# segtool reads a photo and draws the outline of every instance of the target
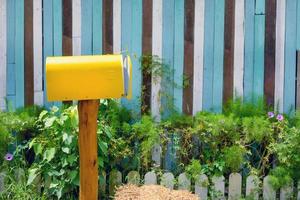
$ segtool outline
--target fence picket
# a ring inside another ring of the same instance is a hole
[[[157,177],[155,173],[156,172],[150,171],[152,172],[147,172],[145,175],[144,180],[145,178],[145,182],[144,184],[146,185],[157,184]]]
[[[173,189],[174,187],[174,175],[172,173],[168,172],[166,173],[164,173],[161,179],[161,183],[160,184],[170,189]]]
[[[109,194],[112,195],[116,192],[115,191],[116,187],[120,185],[122,182],[122,175],[120,171],[114,170],[110,173],[109,180]]]
[[[24,169],[20,168],[19,168],[15,170],[15,177],[18,183],[23,183],[25,180],[25,173]]]
[[[186,173],[181,173],[178,178],[178,189],[182,190],[186,190],[190,191],[191,187],[191,182],[190,178],[187,177]]]
[[[99,181],[99,190],[101,193],[105,193],[106,189],[106,173],[104,172],[102,172],[102,176],[100,176]]]
[[[127,182],[131,184],[139,185],[140,183],[140,174],[136,171],[130,171],[127,176]]]
[[[258,191],[258,177],[253,175],[251,175],[247,177],[246,182],[246,197],[251,197],[252,199],[257,200],[259,196]]]
[[[269,182],[270,177],[268,176],[266,176],[263,181],[263,199],[266,200],[276,199],[276,192],[272,187]]]
[[[241,195],[242,183],[242,178],[240,174],[238,173],[232,173],[231,175],[230,173],[229,180],[229,200],[233,200],[240,199]]]
[[[280,189],[280,200],[286,200],[291,199],[291,198],[293,195],[293,184],[292,183],[285,186]]]
[[[208,181],[208,177],[204,174],[203,174],[201,175],[200,175],[196,178],[195,183],[195,194],[197,194],[200,199],[203,200],[207,200],[208,189],[206,185],[207,185]]]
[[[161,154],[162,150],[160,145],[159,144],[155,144],[153,147],[152,152],[152,161],[156,164],[154,165],[160,166],[161,164]]]
[[[219,200],[223,199],[221,200],[225,199],[224,193],[225,191],[225,183],[224,178],[225,180],[224,176],[214,176],[212,179],[212,180],[214,187],[215,191],[218,193],[215,197],[214,199],[221,199]]]
[[[5,181],[6,173],[5,172],[1,172],[0,175],[0,192],[3,192],[5,187],[5,186],[4,183],[5,185]]]

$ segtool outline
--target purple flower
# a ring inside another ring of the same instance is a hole
[[[278,121],[283,121],[284,118],[282,114],[278,114],[276,118]]]
[[[9,153],[7,153],[4,158],[6,159],[4,160],[11,161],[13,158],[13,154]]]
[[[269,118],[273,118],[275,116],[273,112],[268,112],[268,116]]]

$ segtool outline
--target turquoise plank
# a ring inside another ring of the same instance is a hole
[[[205,14],[204,21],[205,19],[204,26],[204,59],[203,80],[203,110],[208,111],[212,111],[213,107],[213,77],[214,55],[214,32],[215,24],[214,26],[215,6],[215,1],[211,0],[205,0]]]
[[[183,84],[183,77],[184,55],[184,6],[185,8],[184,2],[186,1],[175,1],[175,20],[174,25],[175,23],[174,32],[174,81],[175,85],[174,90],[174,103],[175,109],[179,111],[180,113],[182,112],[183,90],[182,86]]]
[[[287,0],[286,3],[286,19],[285,24],[286,22],[285,44],[285,62],[284,85],[284,97],[283,104],[284,102],[283,108],[284,112],[287,113],[294,110],[295,108],[295,94],[296,62],[296,37],[297,31],[296,27],[297,21],[296,23],[297,15],[297,0]]]
[[[162,119],[169,117],[174,106],[173,102],[174,98],[173,90],[174,82],[173,72],[174,68],[174,25],[175,15],[174,17],[175,1],[173,0],[163,0],[163,20],[162,51],[162,56],[164,63],[163,67],[165,72],[162,78],[162,84],[161,103]]]
[[[48,108],[52,106],[54,104],[47,101],[46,81],[45,66],[45,61],[48,56],[53,56],[54,49],[54,45],[53,43],[54,39],[53,28],[53,0],[43,0],[43,42],[44,52],[43,56],[44,76],[44,106]]]
[[[222,112],[223,92],[223,72],[224,50],[224,27],[225,5],[225,0],[215,0],[215,12],[214,33],[214,57],[213,78],[213,111],[216,112]]]
[[[102,0],[93,0],[93,20],[92,18],[93,26],[92,24],[93,29],[92,31],[93,45],[92,50],[94,55],[97,54],[102,54],[102,11]]]
[[[264,93],[264,53],[265,25],[265,15],[255,15],[255,34],[254,55],[254,62],[253,75],[254,73],[253,82],[253,99],[255,103],[258,99],[258,98],[263,97]]]
[[[81,54],[84,55],[91,55],[93,50],[92,33],[93,12],[93,0],[81,0],[81,21],[82,19],[81,28]]]
[[[297,50],[300,50],[300,1],[297,1],[297,27],[296,25],[297,29]]]
[[[133,68],[132,73],[133,73],[132,82],[132,98],[129,102],[127,99],[122,99],[122,104],[129,109],[133,111],[136,116],[140,116],[141,102],[140,103],[141,87],[142,78],[141,75],[141,68],[139,60],[142,54],[142,1],[138,0],[134,0],[130,1],[122,1],[122,38],[121,44],[122,50],[125,55],[127,50],[131,56]]]
[[[63,28],[63,24],[62,5],[62,0],[52,0],[53,2],[53,40],[53,55],[56,56],[61,56],[62,54],[62,42]],[[59,107],[63,104],[60,102],[55,102],[51,104]]]
[[[16,88],[16,108],[23,107],[25,98],[24,95],[24,0],[18,0],[15,5],[16,10],[15,37],[15,68]]]
[[[6,100],[7,100],[7,104],[6,107],[7,105],[7,110],[10,111],[14,111],[16,107],[15,102],[16,102],[15,97],[16,99],[15,95],[7,95]]]
[[[244,56],[245,54],[244,61],[244,101],[248,102],[252,102],[253,91],[253,81],[254,73],[253,75],[254,61],[254,28],[254,24],[255,4],[255,0],[249,0],[245,1],[245,45],[244,52],[245,50]]]
[[[255,3],[255,14],[262,15],[260,14],[265,14],[265,0],[256,0]]]

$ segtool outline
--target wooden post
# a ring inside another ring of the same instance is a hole
[[[80,168],[80,200],[96,200],[98,197],[98,174],[97,151],[97,119],[99,103],[99,100],[83,100],[78,102],[79,118],[79,146]]]

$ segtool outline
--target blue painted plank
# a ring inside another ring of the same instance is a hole
[[[92,39],[93,33],[92,34],[93,11],[93,0],[81,0],[81,21],[82,19],[81,28],[81,54],[84,55],[92,55],[93,45]]]
[[[253,81],[254,73],[253,75],[254,59],[254,24],[255,4],[255,0],[248,0],[246,1],[245,2],[245,47],[244,52],[245,50],[244,67],[244,101],[248,102],[252,102],[253,91]]]
[[[211,0],[206,0],[205,3],[205,15],[204,20],[205,18],[204,27],[204,58],[203,79],[203,110],[207,111],[211,111],[213,108],[213,77],[214,55],[214,32],[215,24],[214,26],[215,6],[215,1]]]
[[[102,0],[93,0],[93,20],[92,18],[93,23],[92,28],[93,26],[92,35],[93,41],[93,45],[92,50],[94,55],[97,54],[102,54],[102,15],[103,10],[102,7]]]
[[[53,29],[53,0],[43,0],[43,42],[44,52],[43,57],[44,77],[44,106],[48,108],[52,106],[54,104],[49,102],[48,103],[47,98],[46,83],[45,64],[46,58],[49,56],[53,56],[54,48],[53,42],[54,38]]]
[[[255,102],[264,95],[264,53],[265,25],[265,15],[255,15],[255,34],[254,55],[254,62],[253,75],[254,73],[253,82],[253,98],[254,102]]]
[[[255,14],[262,15],[260,14],[265,14],[265,0],[256,0],[255,5]]]
[[[221,113],[222,111],[223,93],[223,72],[224,50],[224,28],[225,4],[225,0],[215,0],[215,9],[214,38],[214,58],[213,79],[213,111],[216,112]]]
[[[163,68],[164,72],[162,79],[162,86],[163,84],[161,95],[161,109],[162,119],[169,117],[174,107],[173,103],[174,97],[173,91],[174,79],[173,75],[174,65],[174,25],[175,15],[174,17],[175,1],[173,0],[163,0],[163,24],[162,47],[162,56],[164,64]]]
[[[284,86],[284,97],[283,104],[284,102],[283,109],[286,114],[287,113],[294,110],[295,108],[295,93],[296,61],[296,31],[297,31],[296,27],[297,21],[296,23],[297,15],[297,0],[287,0],[286,3],[286,19],[285,24],[286,22],[285,44],[285,63]]]
[[[184,1],[175,1],[175,20],[174,25],[175,23],[174,32],[174,81],[175,85],[174,90],[174,103],[175,109],[181,113],[182,112],[183,94],[183,87],[182,89],[183,81],[183,77],[184,55],[184,10],[185,4],[184,6]]]
[[[18,0],[15,5],[16,11],[16,15],[15,40],[15,68],[16,88],[16,108],[23,107],[25,98],[24,95],[24,0]]]
[[[7,95],[6,99],[7,101],[7,110],[10,111],[14,111],[16,107],[15,102],[16,102],[15,97],[16,99],[15,95]]]
[[[142,53],[142,1],[138,0],[133,0],[131,1],[122,1],[122,33],[121,44],[122,52],[125,54],[129,53],[131,57],[133,67],[132,71],[133,75],[132,80],[132,99],[129,101],[125,99],[122,99],[122,104],[129,109],[133,111],[134,115],[139,116],[141,107],[140,97],[141,93],[141,81],[142,81],[139,58],[141,57]]]
[[[297,1],[297,27],[296,25],[297,29],[297,50],[300,50],[300,1]]]

